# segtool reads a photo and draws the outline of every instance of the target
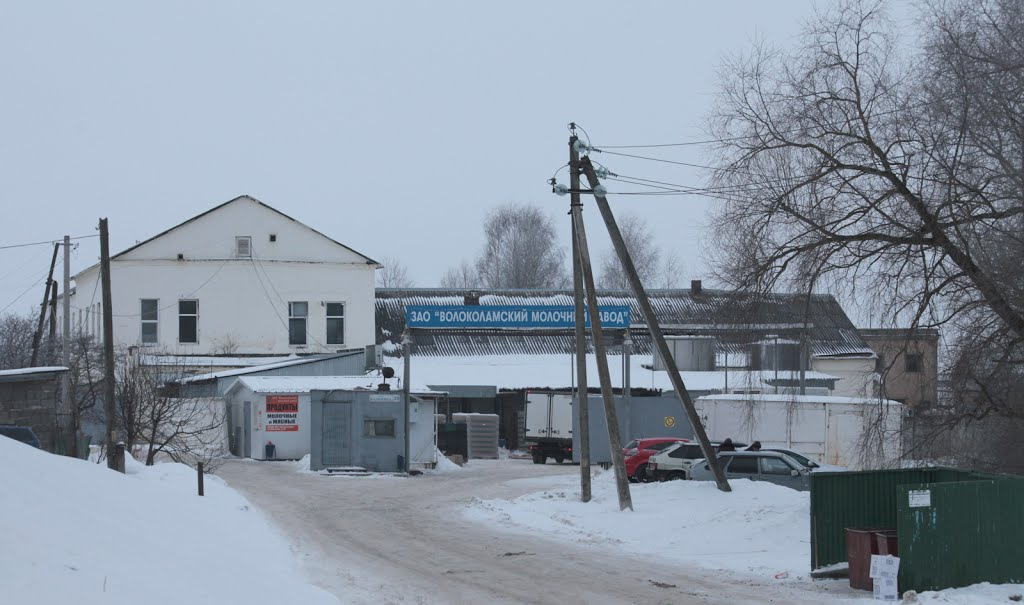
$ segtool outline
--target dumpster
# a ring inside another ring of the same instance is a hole
[[[899,557],[898,546],[897,529],[876,532],[875,536],[876,544],[876,554],[883,555],[890,555]]]
[[[870,577],[871,554],[879,554],[877,534],[891,531],[894,535],[896,531],[885,528],[845,528],[847,547],[849,578],[849,583],[852,588],[864,590],[873,590],[873,583]]]

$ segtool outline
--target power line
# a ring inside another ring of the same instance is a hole
[[[6,311],[27,294],[46,278],[45,274],[27,288],[13,300],[8,304],[0,310],[0,314]],[[58,259],[57,264],[55,264],[55,268],[60,265],[63,259]]]
[[[46,241],[42,241],[19,244],[0,246],[0,250],[5,249],[9,249],[27,247],[41,245],[52,245],[59,242],[59,240],[50,240]],[[73,240],[91,238],[99,236],[95,233],[94,235],[78,236],[69,238]]]

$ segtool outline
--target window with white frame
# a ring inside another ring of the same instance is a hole
[[[158,342],[158,299],[141,299],[141,342],[144,344],[154,344]]]
[[[288,302],[289,310],[289,320],[288,324],[289,334],[289,345],[303,345],[307,344],[306,336],[307,334],[308,302],[304,301]]]
[[[235,240],[236,252],[236,256],[240,258],[249,258],[252,256],[251,241],[251,236],[236,236]]]
[[[198,342],[198,300],[179,300],[178,304],[179,322],[179,326],[178,343],[194,344]]]
[[[345,341],[344,336],[344,311],[345,307],[344,303],[336,302],[333,303],[329,302],[326,305],[326,343],[329,345],[343,345]]]

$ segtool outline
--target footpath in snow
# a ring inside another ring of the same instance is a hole
[[[178,604],[282,604],[337,605],[337,598],[305,582],[287,541],[247,500],[214,475],[205,477],[205,497],[196,496],[196,472],[184,465],[169,463],[146,467],[128,457],[127,475],[108,470],[104,465],[53,455],[0,436],[0,479],[0,534],[5,547],[0,550],[0,584],[3,603]]]
[[[763,582],[809,582],[809,494],[765,482],[731,481],[733,493],[721,493],[711,481],[678,481],[630,485],[635,511],[619,512],[613,473],[609,471],[594,475],[591,503],[579,502],[579,477],[552,477],[549,488],[511,500],[473,500],[464,513],[469,519],[501,529],[596,547],[606,547],[650,557],[654,560],[733,573]],[[1014,602],[1008,598],[1024,592],[1024,586],[981,584],[964,588],[922,593],[916,597],[920,603],[943,603],[973,605]],[[869,593],[824,596],[834,603],[873,603]]]

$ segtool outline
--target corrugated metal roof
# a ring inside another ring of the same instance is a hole
[[[839,304],[831,295],[805,295],[775,294],[757,297],[728,291],[704,289],[697,293],[686,290],[652,290],[647,293],[665,335],[708,334],[718,337],[720,350],[735,353],[744,353],[747,344],[769,335],[799,336],[807,321],[811,353],[816,356],[869,356],[873,354]],[[463,305],[466,297],[479,298],[479,305],[556,305],[573,306],[572,292],[567,290],[510,290],[386,289],[378,288],[376,292],[377,344],[397,343],[405,327],[405,306],[410,305]],[[575,350],[574,337],[570,331],[474,330],[416,330],[414,349],[417,355],[457,356],[476,355],[566,354]],[[635,298],[626,291],[603,291],[598,293],[599,305],[628,305],[632,314],[631,335],[635,353],[652,355],[652,343]]]
[[[333,390],[364,391],[370,391],[377,392],[376,384],[380,382],[380,378],[375,375],[364,375],[360,376],[244,376],[239,379],[239,383],[244,385],[254,392],[261,393],[306,393],[316,390],[329,391]],[[427,395],[432,394],[444,394],[440,391],[435,391],[423,385],[413,385],[410,393]],[[401,389],[387,392],[402,393]]]

